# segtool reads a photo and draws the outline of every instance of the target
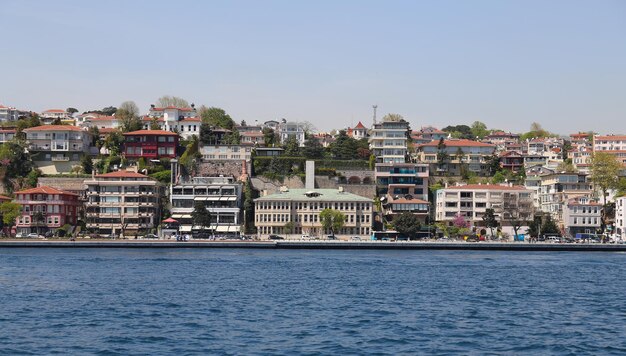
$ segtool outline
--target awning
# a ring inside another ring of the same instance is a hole
[[[218,232],[239,232],[240,230],[240,226],[236,225],[232,225],[234,226],[218,226],[216,230]]]
[[[192,218],[191,214],[174,214],[173,213],[172,218],[179,219],[188,218]]]
[[[171,218],[168,218],[162,221],[162,222],[167,223],[177,223],[178,221],[170,217]]]

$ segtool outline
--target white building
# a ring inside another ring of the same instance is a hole
[[[202,156],[203,160],[207,161],[214,160],[233,160],[242,161],[240,160],[251,161],[251,152],[253,148],[247,145],[204,145],[200,147],[200,152]]]
[[[407,152],[407,135],[409,128],[409,123],[402,119],[398,120],[388,118],[384,118],[382,122],[376,123],[370,131],[369,141],[371,150],[376,157],[376,163],[405,163]]]
[[[213,234],[236,235],[240,233],[242,196],[242,184],[231,177],[193,177],[186,180],[179,180],[171,185],[171,192],[170,197],[172,217],[180,223],[180,233],[200,232],[202,227],[193,225],[192,213],[196,202],[203,202],[211,215],[211,225],[203,228]]]
[[[171,106],[161,108],[152,106],[149,112],[148,116],[143,117],[142,122],[143,120],[144,129],[150,129],[151,126],[154,120],[161,130],[174,132],[175,131],[179,133],[182,138],[189,139],[195,135],[199,137],[200,133],[200,127],[202,122],[201,118],[197,117],[197,113],[195,107],[187,108],[179,108]]]
[[[18,120],[19,116],[26,114],[25,112],[18,110],[14,107],[9,107],[1,105],[0,106],[0,122],[14,121]]]
[[[607,135],[605,136],[594,136],[593,145],[593,152],[602,152],[611,154],[615,156],[618,160],[620,162],[626,165],[626,135]]]
[[[570,199],[564,207],[563,214],[563,225],[566,235],[575,237],[577,233],[588,233],[595,234],[597,230],[601,227],[601,212],[602,206],[600,203],[591,200],[587,197],[577,197],[579,198]]]
[[[438,190],[436,194],[436,220],[451,223],[459,214],[472,224],[481,223],[486,209],[492,208],[496,216],[503,226],[511,225],[512,220],[531,220],[534,212],[533,203],[533,191],[522,186],[479,184],[472,184],[449,187]]]
[[[563,224],[563,210],[568,200],[585,196],[590,196],[592,193],[592,185],[587,179],[586,174],[572,173],[555,173],[542,176],[538,193],[539,197],[540,210],[546,213],[550,213],[554,221],[558,224]]]
[[[304,127],[302,124],[295,122],[288,122],[279,124],[278,132],[280,139],[281,143],[284,144],[291,138],[295,138],[299,146],[303,148],[305,141],[305,132]]]

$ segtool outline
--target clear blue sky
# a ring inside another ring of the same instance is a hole
[[[525,132],[534,120],[550,131],[565,134],[579,130],[626,133],[626,1],[500,1],[60,1],[0,1],[2,52],[0,56],[0,103],[36,111],[74,106],[82,112],[134,100],[144,112],[161,95],[176,95],[194,103],[222,107],[237,121],[245,119],[248,123],[280,118],[311,121],[321,130],[344,128],[361,120],[367,125],[371,124],[373,104],[378,104],[379,117],[389,112],[402,114],[416,128],[425,125],[443,126],[484,121],[488,127]]]

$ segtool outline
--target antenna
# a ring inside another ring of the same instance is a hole
[[[376,124],[376,112],[378,105],[376,104],[372,106],[373,110],[373,124]]]

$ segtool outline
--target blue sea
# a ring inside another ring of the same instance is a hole
[[[34,249],[0,249],[0,355],[83,354],[110,355],[275,354],[299,355],[400,354],[557,354],[570,355],[626,354],[626,254],[621,253],[432,251],[378,251],[197,249]]]

